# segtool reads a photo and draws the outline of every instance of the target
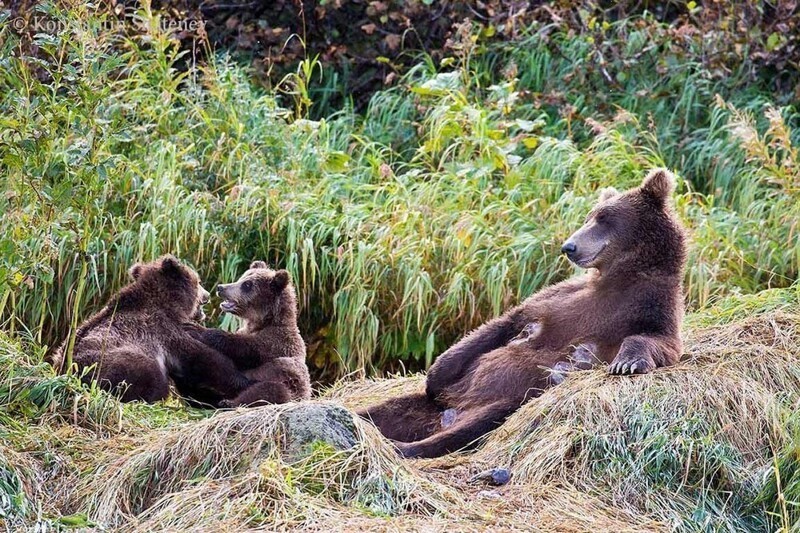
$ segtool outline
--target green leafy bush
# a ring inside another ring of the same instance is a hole
[[[729,103],[712,95],[724,82],[708,80],[690,52],[675,58],[662,74],[646,67],[659,56],[643,43],[671,39],[669,31],[635,36],[636,21],[619,23],[608,30],[629,41],[628,54],[641,57],[624,86],[607,97],[589,90],[577,101],[579,86],[595,86],[604,74],[592,71],[576,79],[588,47],[567,33],[535,34],[514,49],[498,48],[490,53],[465,47],[439,71],[424,63],[409,72],[401,86],[375,94],[363,117],[346,110],[316,122],[297,115],[308,108],[253,87],[245,70],[220,54],[204,66],[180,71],[181,52],[169,35],[155,31],[125,37],[85,23],[101,15],[75,10],[49,12],[69,29],[57,35],[39,35],[39,56],[18,55],[13,30],[4,22],[3,68],[0,74],[0,159],[3,163],[0,240],[0,314],[6,331],[30,330],[35,340],[52,347],[124,282],[129,264],[172,251],[198,268],[207,286],[234,278],[249,261],[257,257],[290,269],[298,285],[310,360],[320,374],[329,376],[364,368],[385,371],[422,368],[465,331],[545,285],[569,275],[573,269],[558,254],[560,244],[580,223],[601,186],[633,187],[650,168],[670,163],[683,178],[676,206],[694,236],[686,284],[691,307],[701,307],[730,292],[748,292],[791,284],[798,274],[798,166],[792,110],[765,106],[768,95],[753,96],[758,87],[733,94]],[[308,59],[284,89],[303,102],[317,63]],[[485,82],[502,64],[517,70],[492,86]],[[553,94],[561,79],[569,90],[566,99]]]

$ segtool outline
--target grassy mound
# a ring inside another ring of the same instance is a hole
[[[529,487],[512,487],[506,495],[482,493],[449,470],[465,460],[457,456],[451,465],[432,468],[402,460],[371,425],[355,419],[357,443],[352,449],[337,450],[321,442],[311,443],[303,457],[290,461],[283,452],[285,429],[280,423],[281,415],[300,406],[286,405],[217,414],[211,419],[144,436],[140,444],[107,465],[91,472],[77,497],[93,524],[125,530],[210,530],[243,528],[345,530],[356,528],[417,530],[423,528],[472,530],[492,526],[526,529],[535,515],[537,528],[580,531],[590,527],[631,529],[634,523],[660,524],[643,517],[606,507],[599,499],[557,487],[531,491]]]
[[[768,519],[765,510],[752,505],[773,462],[773,451],[787,444],[795,427],[789,423],[792,410],[800,399],[800,316],[780,312],[767,314],[725,326],[713,327],[691,333],[687,346],[686,361],[677,366],[637,378],[610,378],[600,371],[576,374],[567,382],[525,406],[491,437],[475,459],[486,463],[511,465],[518,483],[570,485],[601,498],[610,505],[649,515],[674,527],[733,530],[765,529]]]
[[[346,505],[360,509],[368,515],[389,516],[404,513],[427,515],[443,510],[456,499],[455,492],[425,480],[405,467],[391,447],[370,424],[354,419],[356,446],[341,451],[323,441],[313,442],[301,458],[288,459],[283,451],[287,429],[281,421],[283,414],[303,408],[301,403],[222,413],[203,421],[169,429],[158,435],[147,435],[142,445],[96,472],[83,489],[91,517],[103,525],[119,526],[125,523],[146,529],[190,529],[239,523],[275,527],[306,524],[342,513]]]
[[[403,461],[371,425],[354,419],[355,446],[343,450],[320,441],[311,443],[301,457],[286,456],[289,432],[281,417],[305,405],[360,407],[423,387],[423,376],[339,382],[314,402],[217,413],[200,421],[175,420],[160,429],[123,424],[120,432],[99,437],[107,450],[101,458],[81,462],[79,488],[61,492],[62,500],[54,506],[63,514],[87,515],[89,524],[126,530],[252,528],[343,530],[355,528],[417,530],[421,528],[473,530],[489,527],[573,531],[598,530],[762,530],[776,526],[782,517],[770,514],[785,486],[774,489],[776,453],[792,449],[798,426],[791,412],[800,400],[800,318],[797,314],[797,290],[782,290],[734,300],[702,316],[691,317],[684,361],[674,367],[632,378],[607,376],[603,369],[578,373],[521,409],[474,454],[457,454],[433,460]],[[476,471],[499,465],[510,467],[514,475],[509,485],[494,489],[467,481]],[[784,461],[787,482],[791,483],[795,465]],[[88,437],[79,447],[97,446]],[[27,499],[42,497],[23,490]]]

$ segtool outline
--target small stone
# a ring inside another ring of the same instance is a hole
[[[511,471],[505,468],[497,467],[479,473],[470,478],[470,483],[485,482],[495,485],[505,485],[512,477]]]

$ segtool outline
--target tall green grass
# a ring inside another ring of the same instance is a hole
[[[320,374],[424,367],[460,334],[542,287],[574,272],[558,253],[561,242],[580,225],[600,186],[632,187],[653,166],[670,165],[682,176],[676,207],[694,236],[685,285],[691,307],[705,307],[724,294],[791,285],[798,276],[800,199],[796,134],[787,124],[796,119],[795,110],[768,106],[771,96],[738,80],[709,81],[691,53],[678,58],[665,74],[650,72],[659,50],[645,52],[611,96],[600,95],[597,71],[580,78],[590,48],[566,34],[533,34],[520,43],[453,58],[438,72],[429,61],[410,71],[399,86],[376,94],[362,116],[345,109],[317,122],[305,117],[315,61],[306,61],[279,94],[262,92],[252,84],[247,71],[221,54],[185,71],[177,68],[181,53],[170,36],[154,31],[129,37],[102,32],[85,21],[103,17],[83,7],[62,11],[44,7],[73,28],[58,35],[38,35],[39,56],[19,55],[18,39],[8,21],[0,23],[0,162],[0,212],[0,322],[8,333],[26,332],[37,342],[53,347],[124,282],[128,265],[171,251],[197,267],[207,286],[235,278],[252,259],[262,258],[291,270],[300,293],[302,329],[311,342],[309,358]],[[638,36],[622,21],[612,30],[630,41],[628,54],[638,56],[646,39],[668,39],[666,32]],[[496,73],[513,65],[518,74],[502,79]],[[567,97],[547,100],[563,84]]]

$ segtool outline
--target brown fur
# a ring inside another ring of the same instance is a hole
[[[610,188],[603,191],[599,202],[587,217],[586,222],[562,247],[574,264],[591,269],[589,273],[543,289],[509,311],[472,332],[437,358],[426,379],[426,394],[394,399],[360,413],[374,422],[398,447],[405,456],[433,457],[461,449],[504,422],[507,417],[532,397],[540,395],[545,388],[561,381],[565,371],[588,367],[597,362],[610,363],[609,372],[616,374],[646,373],[657,367],[675,364],[681,355],[680,325],[683,313],[682,281],[685,258],[685,235],[668,202],[674,187],[674,177],[663,169],[650,173],[639,187],[622,194]]]
[[[166,398],[169,393],[169,377],[202,381],[209,390],[240,390],[250,383],[229,360],[184,333],[181,325],[203,314],[200,306],[208,299],[208,294],[200,285],[198,275],[172,256],[165,256],[151,263],[134,265],[130,270],[132,281],[110,300],[105,307],[82,324],[77,333],[72,359],[85,381],[96,380],[106,390],[124,389],[122,401],[140,400],[152,402]],[[65,341],[54,354],[53,363],[60,370],[64,362]]]
[[[188,328],[193,336],[231,359],[242,373],[255,383],[240,393],[233,392],[218,398],[207,398],[209,403],[224,406],[254,405],[267,403],[276,404],[310,398],[311,390],[309,373],[305,363],[306,349],[297,325],[297,306],[295,290],[287,270],[274,271],[261,261],[255,261],[236,283],[217,286],[218,293],[224,298],[222,309],[243,318],[243,326],[235,333],[192,326]]]

